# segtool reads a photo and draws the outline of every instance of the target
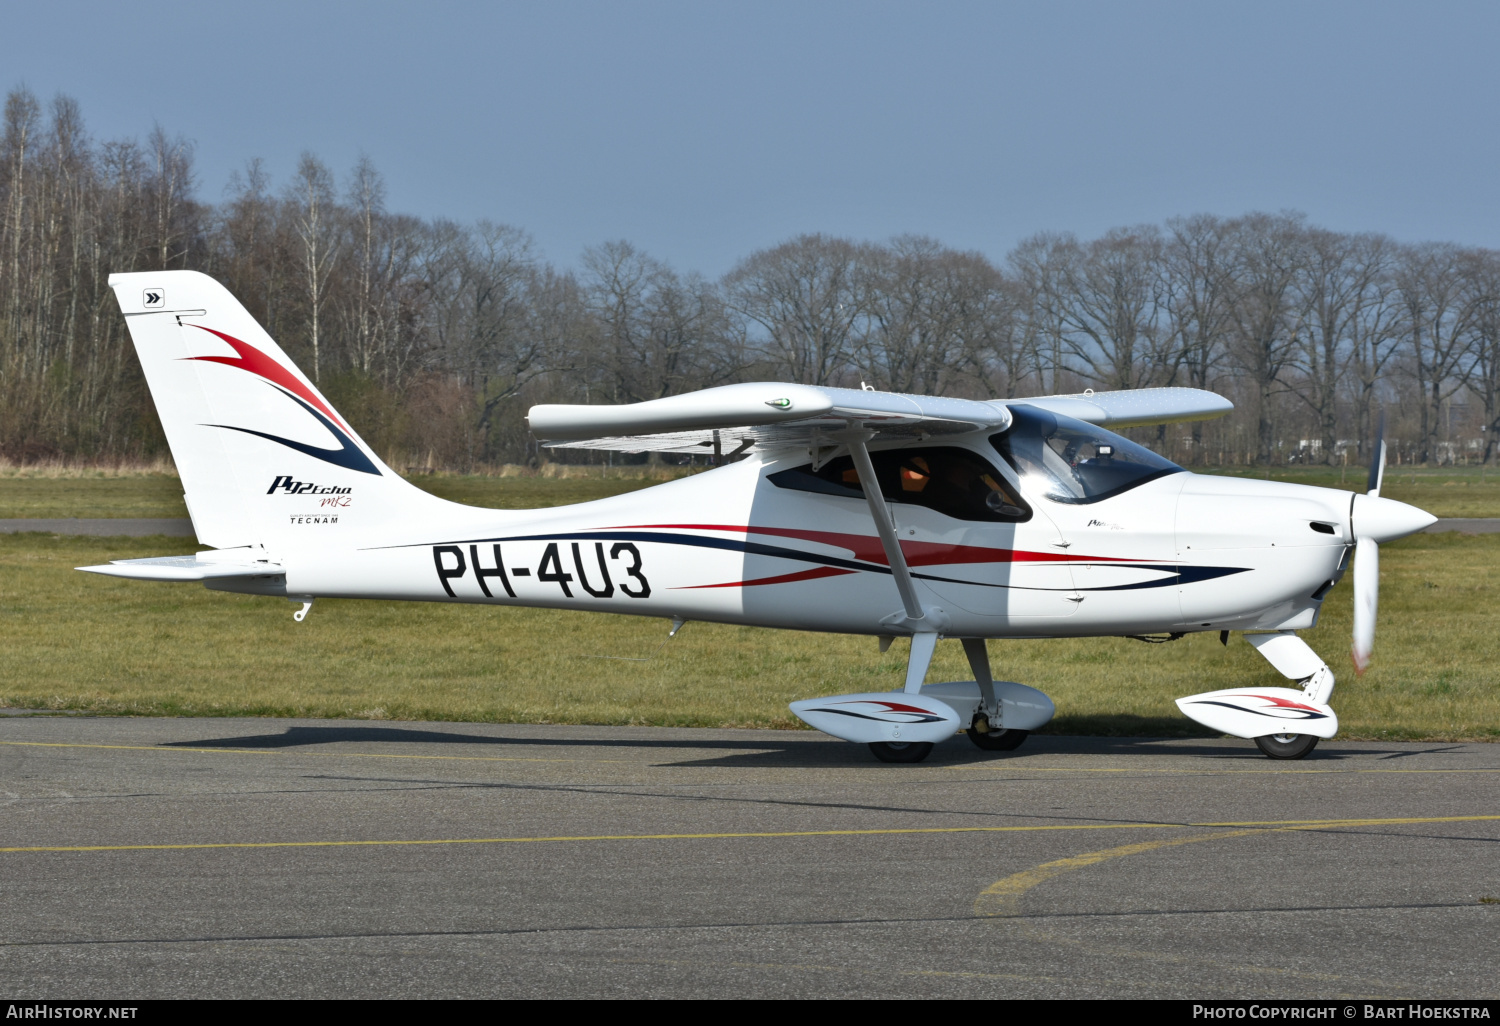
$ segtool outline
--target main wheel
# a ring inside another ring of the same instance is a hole
[[[1254,740],[1259,749],[1269,758],[1281,760],[1295,760],[1305,758],[1316,746],[1319,739],[1314,735],[1292,734],[1277,734],[1257,737]]]
[[[981,733],[972,726],[965,731],[969,739],[977,747],[986,751],[1013,751],[1021,745],[1029,735],[1028,731],[1012,729],[991,730]]]
[[[868,746],[873,755],[882,762],[893,763],[916,763],[925,759],[934,747],[932,743],[918,742],[873,742]]]

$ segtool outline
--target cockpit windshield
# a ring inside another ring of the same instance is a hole
[[[1064,504],[1086,504],[1108,498],[1153,479],[1183,470],[1163,457],[1123,437],[1093,425],[1027,405],[1010,406],[1014,424],[1006,431],[991,437],[991,443],[1021,477],[1024,489]]]

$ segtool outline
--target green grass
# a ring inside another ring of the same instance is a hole
[[[524,476],[502,477],[470,475],[433,475],[408,478],[418,487],[442,498],[478,507],[509,509],[544,508],[588,501],[624,493],[660,483],[668,472],[659,478],[583,476],[553,478]]]
[[[874,639],[692,623],[665,646],[666,622],[612,615],[411,603],[322,600],[300,625],[288,601],[211,593],[198,586],[137,583],[76,573],[73,566],[184,550],[181,539],[79,539],[32,534],[0,537],[0,706],[123,714],[312,716],[519,722],[796,727],[785,704],[797,698],[900,687],[906,645],[880,656]],[[1500,593],[1500,536],[1422,535],[1382,547],[1381,619],[1373,669],[1356,680],[1348,658],[1349,582],[1333,591],[1320,628],[1303,634],[1341,677],[1335,700],[1346,738],[1500,740]],[[1202,735],[1171,703],[1177,697],[1223,687],[1285,683],[1240,637],[1223,649],[1214,635],[1195,635],[1169,645],[1149,646],[1123,639],[991,642],[997,675],[1039,687],[1055,699],[1060,714],[1048,730],[1069,734]],[[929,680],[969,677],[957,643],[944,642]]]
[[[174,473],[144,473],[126,476],[90,477],[0,476],[0,519],[21,518],[108,518],[187,517],[180,480]]]
[[[179,479],[168,472],[130,475],[53,477],[0,475],[0,518],[97,517],[186,517]],[[472,505],[493,508],[540,508],[596,499],[648,486],[657,480],[614,472],[606,478],[579,467],[580,477],[449,475],[420,475],[409,478],[414,484],[440,497]],[[1500,471],[1482,467],[1422,468],[1390,467],[1382,493],[1444,517],[1500,517]],[[1269,469],[1269,479],[1362,491],[1366,473],[1362,468],[1289,467]],[[1265,468],[1198,468],[1199,472],[1266,479]]]
[[[56,477],[0,476],[0,518],[104,518],[187,517],[180,481],[176,475],[159,473],[122,476]],[[479,507],[516,509],[549,507],[603,498],[655,484],[666,477],[586,476],[571,477],[450,475],[440,474],[411,476],[411,483],[439,497]]]

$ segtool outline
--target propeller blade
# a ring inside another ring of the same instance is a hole
[[[1384,440],[1385,422],[1385,414],[1382,410],[1378,423],[1373,446],[1371,464],[1367,484],[1367,494],[1378,497],[1380,492],[1386,460],[1386,445]]]
[[[1362,674],[1368,667],[1372,650],[1378,602],[1379,574],[1379,557],[1378,544],[1369,538],[1358,539],[1353,561],[1353,633],[1352,656],[1357,674]]]

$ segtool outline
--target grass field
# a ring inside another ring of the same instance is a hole
[[[1500,469],[1474,466],[1436,467],[1389,466],[1386,471],[1381,495],[1418,506],[1440,518],[1500,517]],[[1367,467],[1310,467],[1292,466],[1267,468],[1244,467],[1226,468],[1189,468],[1201,473],[1283,481],[1318,486],[1364,491],[1367,480]]]
[[[785,703],[799,698],[899,687],[904,670],[904,643],[881,657],[873,639],[692,624],[663,646],[668,624],[661,620],[539,610],[325,600],[299,625],[287,601],[211,593],[196,585],[146,584],[76,573],[72,566],[182,551],[181,539],[99,539],[26,534],[0,537],[0,706],[126,714],[311,716],[523,722],[796,727]],[[1359,680],[1348,666],[1349,583],[1332,592],[1320,628],[1303,634],[1341,677],[1335,700],[1346,738],[1500,740],[1500,587],[1500,536],[1420,535],[1382,547],[1382,594],[1375,666]],[[997,675],[1043,688],[1059,705],[1050,732],[1115,735],[1202,735],[1171,703],[1175,697],[1222,687],[1284,683],[1240,637],[1223,649],[1213,635],[1194,635],[1170,645],[1150,646],[1123,639],[991,642]],[[958,643],[944,642],[929,680],[969,677]]]
[[[108,518],[187,517],[180,479],[172,472],[121,474],[83,471],[66,475],[28,473],[23,470],[0,474],[0,518]],[[549,507],[591,500],[637,489],[680,475],[681,471],[664,468],[649,476],[643,471],[613,471],[607,476],[578,467],[578,476],[421,474],[409,478],[416,486],[448,500],[484,507],[513,509]]]
[[[43,475],[14,470],[0,474],[0,519],[62,517],[99,518],[130,517],[186,517],[179,479],[172,473]],[[574,477],[449,475],[422,475],[411,478],[415,485],[444,498],[477,506],[496,508],[539,508],[595,499],[648,486],[674,471],[660,470],[656,479],[624,475],[642,472],[614,470],[607,478],[594,469],[568,468],[581,473]],[[1500,517],[1500,472],[1478,467],[1426,468],[1389,468],[1383,495],[1416,505],[1440,517]],[[1269,469],[1269,479],[1362,490],[1366,474],[1359,468],[1290,467]],[[1266,468],[1206,468],[1198,472],[1267,478]]]

